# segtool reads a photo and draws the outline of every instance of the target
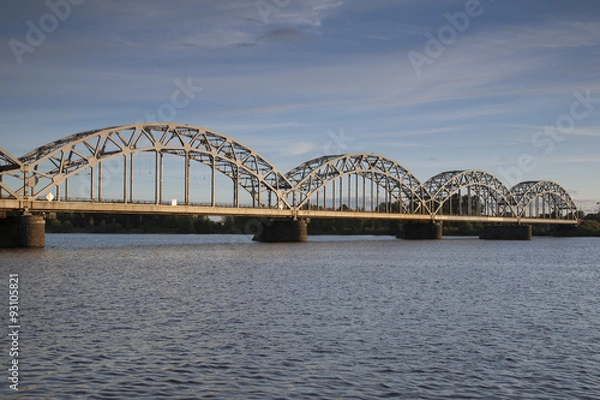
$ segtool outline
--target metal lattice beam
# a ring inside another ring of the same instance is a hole
[[[75,134],[43,146],[23,156],[19,160],[23,167],[25,175],[25,188],[20,190],[19,195],[37,198],[84,169],[93,168],[106,160],[119,156],[132,158],[136,152],[155,152],[162,155],[175,155],[206,164],[229,177],[237,184],[250,193],[259,207],[267,207],[263,194],[273,194],[278,207],[290,207],[280,195],[281,189],[289,189],[291,185],[280,171],[252,149],[227,136],[195,126],[167,123],[169,124],[139,124],[115,127]],[[189,197],[189,181],[186,177],[186,197]]]
[[[516,202],[510,190],[496,177],[484,171],[476,170],[466,170],[462,171],[449,171],[438,174],[426,181],[424,186],[430,197],[431,207],[435,215],[444,215],[444,206],[447,202],[452,202],[454,196],[457,195],[462,202],[463,190],[467,190],[469,203],[473,197],[477,198],[484,206],[486,214],[492,216],[516,216],[514,206]],[[451,214],[453,209],[451,203],[449,209]],[[462,207],[458,210],[462,211]]]
[[[422,200],[423,188],[418,179],[408,170],[394,161],[379,155],[359,153],[342,155],[326,156],[308,161],[289,171],[286,176],[290,182],[294,184],[290,191],[292,195],[298,197],[296,207],[303,207],[321,190],[326,191],[328,186],[332,186],[332,197],[336,195],[334,185],[335,181],[347,176],[354,176],[357,183],[354,183],[354,203],[359,205],[361,194],[357,192],[360,185],[360,178],[363,178],[362,204],[365,205],[366,180],[371,181],[377,188],[381,188],[385,199],[385,203],[396,203],[401,204],[401,211],[419,213],[429,213]],[[346,187],[350,188],[353,183],[349,183]],[[343,193],[338,197],[338,201],[342,197]],[[347,198],[351,198],[351,192]]]
[[[511,192],[517,200],[516,207],[519,216],[523,217],[527,215],[539,217],[547,204],[549,213],[543,213],[554,215],[558,218],[564,217],[576,219],[577,207],[570,195],[563,187],[554,182],[545,180],[539,181],[528,181],[520,183],[511,188]],[[542,206],[540,211],[540,203]]]
[[[4,150],[0,147],[0,172],[8,171],[18,169],[22,167],[22,164],[20,160]]]

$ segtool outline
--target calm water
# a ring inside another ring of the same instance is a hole
[[[600,398],[600,239],[535,239],[530,242],[499,242],[459,239],[430,242],[411,242],[385,238],[311,237],[309,244],[253,244],[248,236],[48,235],[45,250],[1,250],[0,273],[7,286],[9,273],[19,273],[21,329],[19,339],[20,390],[16,396],[8,388],[7,371],[2,374],[0,397],[36,399],[103,398],[204,398],[227,399],[325,398],[360,399],[401,398],[411,399],[504,398],[574,399]],[[8,368],[8,338],[2,348],[4,371]],[[8,311],[0,317],[7,332]]]

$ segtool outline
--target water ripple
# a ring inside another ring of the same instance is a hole
[[[600,310],[597,306],[600,281],[600,248],[596,239],[537,239],[527,243],[483,242],[468,239],[421,243],[372,238],[346,240],[321,238],[300,246],[248,243],[245,237],[78,235],[48,235],[48,247],[41,252],[3,251],[0,269],[4,274],[19,272],[23,318],[21,391],[16,396],[0,387],[0,398],[97,399],[145,398],[216,399],[368,398],[433,399],[486,398],[498,399],[595,398],[600,391]]]

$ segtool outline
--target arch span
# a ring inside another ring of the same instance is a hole
[[[559,185],[550,181],[526,181],[510,189],[494,176],[482,170],[467,170],[443,172],[422,183],[407,169],[393,160],[376,154],[362,153],[324,156],[305,162],[284,174],[257,152],[232,138],[202,127],[173,123],[142,123],[105,128],[74,134],[39,147],[18,159],[0,148],[0,206],[12,212],[84,209],[91,212],[114,211],[156,212],[169,213],[220,212],[224,215],[246,215],[292,218],[305,217],[337,218],[335,211],[344,211],[338,215],[344,218],[370,217],[369,213],[382,213],[374,217],[407,220],[505,221],[518,223],[523,219],[570,224],[577,223],[576,205],[570,195]],[[197,163],[208,167],[210,176],[204,175],[201,184],[192,171]],[[163,202],[163,178],[170,197],[182,199],[175,202]],[[143,194],[134,197],[135,182],[141,180]],[[240,207],[240,187],[244,199],[243,210],[233,210],[229,199],[233,198],[233,208]],[[69,193],[69,181],[72,191],[79,189],[79,197]],[[217,177],[225,181],[225,190],[220,190],[224,182],[215,183]],[[226,204],[217,204],[215,199],[224,197]],[[178,209],[168,207],[176,204],[189,206]],[[106,193],[115,194],[112,200],[102,195]],[[163,159],[176,164],[165,166]],[[203,192],[190,192],[200,186]],[[232,181],[232,189],[226,187]]]
[[[424,183],[426,193],[430,196],[429,201],[433,214],[438,215],[458,214],[463,215],[483,215],[499,217],[516,216],[514,207],[515,201],[511,192],[498,178],[484,171],[478,170],[462,170],[460,171],[448,171],[436,175]]]
[[[23,165],[20,160],[4,150],[4,149],[0,148],[0,172],[18,169]]]
[[[544,180],[538,181],[528,181],[520,183],[511,188],[511,192],[516,200],[516,211],[520,217],[547,217],[576,219],[577,208],[575,203],[567,191],[561,186],[555,182]]]
[[[15,179],[23,181],[22,172],[21,173],[22,164],[20,160],[4,150],[5,149],[0,148],[0,199],[5,197],[14,199],[18,198],[18,194],[5,182],[5,178],[10,179]]]
[[[58,191],[61,184],[69,178],[85,169],[90,169],[92,183],[96,174],[100,183],[102,173],[101,166],[104,161],[120,156],[124,158],[125,173],[127,177],[127,165],[129,160],[130,175],[133,168],[133,154],[140,152],[148,152],[156,154],[155,187],[155,200],[157,204],[162,201],[162,159],[165,154],[185,157],[185,203],[190,204],[190,161],[196,161],[209,166],[213,169],[211,188],[212,203],[215,204],[215,182],[214,171],[218,171],[234,181],[234,203],[239,206],[239,197],[237,188],[241,187],[251,195],[255,206],[285,208],[290,206],[280,194],[282,189],[289,189],[291,186],[284,174],[254,150],[229,137],[202,127],[172,123],[163,124],[136,124],[112,127],[75,134],[37,148],[19,159],[23,166],[25,184],[18,195],[36,198],[44,195],[54,188]],[[125,182],[123,192],[123,200],[127,202],[127,185]],[[91,199],[95,196],[92,188]],[[101,185],[96,185],[100,191]]]
[[[424,214],[430,212],[423,206],[422,197],[422,186],[418,179],[408,170],[393,160],[379,155],[364,153],[326,156],[307,161],[290,171],[285,175],[293,186],[288,193],[294,198],[288,201],[300,208],[314,206],[313,197],[316,197],[316,207],[326,207],[330,206],[334,209],[343,209],[344,205],[347,209],[367,210],[367,202],[371,205],[371,212],[378,208],[381,203],[385,203],[386,212],[391,212],[392,205],[397,204],[397,212]],[[329,194],[326,190],[330,187]],[[347,182],[343,181],[346,176]]]

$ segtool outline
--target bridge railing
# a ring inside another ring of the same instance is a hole
[[[175,207],[180,206],[203,207],[226,208],[267,208],[265,207],[256,207],[249,204],[240,204],[238,207],[230,203],[217,203],[213,204],[206,202],[191,202],[187,203],[168,201],[156,202],[152,200],[142,200],[124,201],[123,199],[109,198],[95,199],[76,197],[70,197],[66,200],[62,199],[60,202],[89,203],[112,204],[128,204],[151,205],[171,206]]]

